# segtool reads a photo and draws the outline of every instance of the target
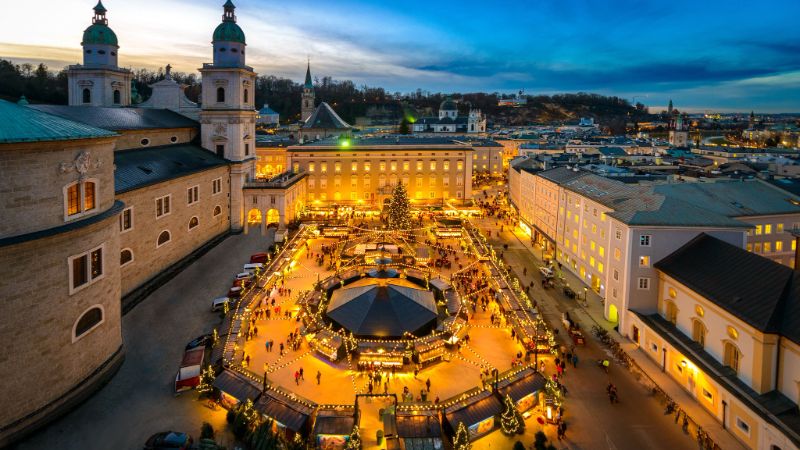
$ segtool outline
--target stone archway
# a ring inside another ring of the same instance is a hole
[[[266,224],[268,227],[273,224],[280,227],[281,223],[281,215],[278,209],[272,208],[267,211],[266,216]]]

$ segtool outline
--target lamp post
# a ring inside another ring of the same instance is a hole
[[[586,305],[587,301],[588,289],[587,287],[584,287],[584,302]]]

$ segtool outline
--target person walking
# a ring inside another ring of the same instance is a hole
[[[298,385],[299,387],[299,372],[295,370],[294,377],[297,386]]]
[[[431,382],[429,378],[427,379],[425,384],[426,384],[427,391],[430,392]]]
[[[317,375],[316,373],[317,384],[320,385],[321,379],[322,374],[321,373],[318,369]]]
[[[304,381],[304,371],[302,367],[300,367],[299,371],[300,379]]]
[[[576,368],[577,366],[578,360],[578,356],[575,352],[572,356],[572,360],[573,368]]]

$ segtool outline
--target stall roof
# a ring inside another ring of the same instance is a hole
[[[450,288],[452,286],[444,280],[442,279],[437,278],[435,279],[431,279],[430,281],[430,285],[435,288],[443,292]]]
[[[321,409],[317,412],[317,416],[314,423],[314,429],[313,434],[344,435],[349,435],[352,431],[355,424],[355,411],[352,407],[345,409]]]
[[[469,399],[464,402],[445,409],[445,419],[455,431],[461,421],[468,427],[501,413],[504,406],[493,393],[489,391],[483,391],[483,392]]]
[[[274,393],[268,389],[254,405],[255,409],[261,413],[279,422],[295,432],[302,430],[313,412],[314,408],[302,404]]]
[[[441,425],[435,411],[429,411],[427,412],[408,414],[397,414],[396,419],[397,435],[402,438],[424,438],[441,437],[442,434]]]
[[[530,367],[507,379],[498,383],[498,393],[503,397],[508,395],[516,402],[528,395],[544,388],[546,381],[543,376],[537,373]]]
[[[241,375],[225,368],[214,380],[213,386],[240,401],[247,399],[255,400],[261,393],[261,389],[248,379]]]

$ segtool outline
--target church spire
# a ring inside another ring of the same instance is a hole
[[[234,11],[236,7],[231,0],[227,0],[223,6],[224,10],[224,13],[222,17],[223,22],[236,22],[236,17]]]
[[[99,23],[107,26],[107,20],[105,16],[107,9],[103,5],[101,0],[98,0],[97,5],[93,9],[95,13],[92,23],[95,24]]]
[[[307,66],[307,70],[305,78],[305,82],[304,87],[309,89],[313,88],[313,85],[310,70],[310,61],[309,59]]]

